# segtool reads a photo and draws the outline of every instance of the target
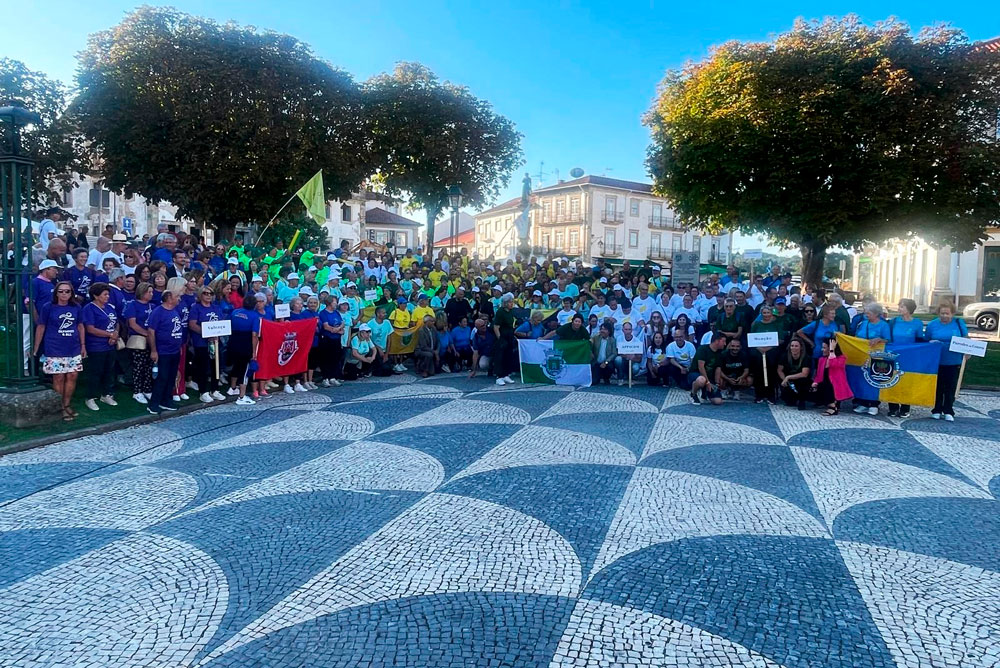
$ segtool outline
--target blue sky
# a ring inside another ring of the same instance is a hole
[[[400,60],[422,61],[442,77],[468,86],[476,95],[489,99],[498,111],[512,119],[524,135],[525,169],[535,177],[543,160],[547,183],[579,166],[589,173],[646,181],[643,162],[649,135],[640,122],[665,71],[705,56],[711,46],[731,39],[760,40],[788,29],[796,17],[816,18],[856,13],[869,23],[895,15],[916,28],[935,23],[949,23],[965,30],[974,41],[1000,35],[1000,12],[992,2],[784,2],[668,2],[661,0],[580,3],[518,0],[511,2],[378,1],[358,2],[284,0],[280,2],[193,1],[179,0],[170,4],[186,12],[286,32],[312,45],[317,54],[361,80],[390,69]],[[85,46],[87,34],[115,25],[136,4],[107,0],[97,3],[30,1],[5,3],[5,32],[0,43],[0,55],[25,61],[29,66],[68,82],[72,81],[76,53]],[[513,177],[507,195],[517,195],[523,169]],[[737,246],[756,247],[759,243],[738,240]]]

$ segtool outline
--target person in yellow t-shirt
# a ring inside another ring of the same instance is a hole
[[[433,319],[435,316],[435,310],[428,305],[429,297],[425,294],[421,293],[418,299],[418,305],[411,314],[411,319],[413,323],[418,325],[422,323],[425,316],[430,315]]]
[[[397,305],[390,315],[389,320],[394,328],[404,330],[410,327],[412,320],[411,315],[407,308],[407,300],[404,296],[397,299]]]
[[[448,276],[442,269],[440,261],[435,261],[433,269],[428,274],[428,278],[431,284],[435,288],[440,287],[442,280]]]
[[[400,270],[404,272],[410,268],[417,263],[417,258],[413,256],[413,252],[412,249],[407,249],[405,256],[401,258],[399,262]]]

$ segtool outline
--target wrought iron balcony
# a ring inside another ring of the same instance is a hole
[[[621,257],[623,254],[623,244],[617,244],[613,245],[605,245],[601,254],[605,257]]]
[[[540,218],[540,224],[545,225],[578,224],[586,221],[582,212],[568,213],[562,213],[543,215]]]
[[[681,229],[681,226],[677,220],[675,215],[672,214],[668,215],[650,215],[648,226],[651,229]]]
[[[650,248],[647,255],[648,259],[653,260],[669,260],[672,256],[672,250],[665,248]]]
[[[624,212],[604,210],[601,214],[601,219],[604,224],[620,224],[624,222]]]

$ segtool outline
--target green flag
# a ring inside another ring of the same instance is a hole
[[[322,175],[322,170],[320,170],[304,185],[298,190],[296,194],[301,200],[305,206],[308,214],[320,225],[324,224],[326,219],[325,216],[326,205],[325,194]]]

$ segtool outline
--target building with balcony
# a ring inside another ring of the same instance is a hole
[[[613,262],[628,259],[634,263],[650,260],[668,268],[673,251],[699,251],[704,264],[726,264],[732,254],[732,234],[706,235],[700,231],[684,229],[666,200],[653,194],[650,184],[596,176],[584,177],[541,188],[533,192],[530,209],[532,246],[539,251],[580,258],[587,262],[602,258]],[[507,257],[513,254],[517,242],[513,224],[520,211],[520,199],[516,198],[478,214],[476,218],[476,251],[480,257]]]

